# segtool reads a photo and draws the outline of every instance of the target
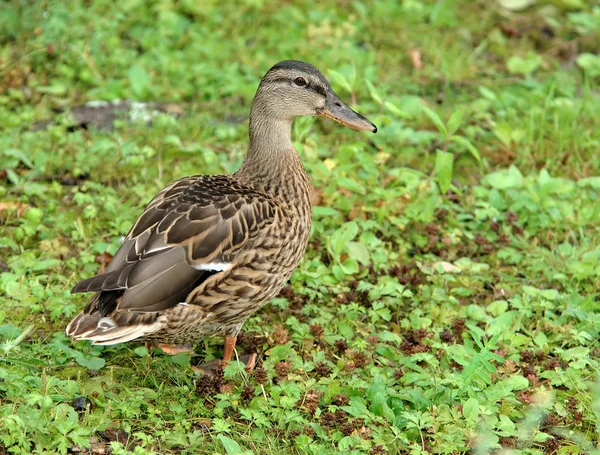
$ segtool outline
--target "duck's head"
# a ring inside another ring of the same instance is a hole
[[[277,63],[269,70],[261,81],[255,100],[255,106],[261,114],[274,118],[292,121],[295,117],[316,115],[329,118],[355,130],[377,132],[377,127],[367,119],[354,111],[342,101],[334,92],[329,82],[321,72],[312,65],[300,61],[288,60]]]

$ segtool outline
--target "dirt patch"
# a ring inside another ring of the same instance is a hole
[[[224,378],[224,374],[223,370],[219,368],[214,370],[212,375],[203,375],[198,378],[196,385],[196,395],[197,395],[203,398],[207,398],[211,397],[220,392],[225,383]]]
[[[129,434],[125,431],[121,429],[106,429],[108,430],[98,432],[98,436],[104,440],[108,442],[118,442],[124,445],[128,444],[129,438]]]
[[[237,339],[236,346],[241,347],[246,354],[258,353],[262,352],[264,343],[266,338],[257,332],[242,331],[238,334]]]
[[[431,346],[422,343],[424,339],[432,337],[430,333],[423,329],[417,330],[410,330],[403,335],[404,340],[401,345],[400,348],[405,354],[410,355],[417,353],[427,352],[431,351]]]
[[[426,278],[425,276],[416,265],[413,261],[408,263],[390,268],[387,272],[388,275],[396,277],[401,284],[408,287],[413,289],[426,282]]]
[[[122,119],[126,119],[130,121],[141,121],[149,125],[151,124],[153,118],[162,113],[170,115],[177,118],[183,113],[183,107],[174,103],[147,103],[124,100],[111,102],[105,101],[92,101],[80,106],[76,106],[63,110],[56,110],[57,115],[67,112],[72,116],[72,124],[69,125],[69,130],[73,131],[77,129],[91,129],[112,131],[115,120]],[[31,130],[36,131],[47,129],[54,123],[54,120],[44,120],[34,124]]]

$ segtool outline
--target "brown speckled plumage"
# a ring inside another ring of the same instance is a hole
[[[280,291],[298,264],[307,246],[311,225],[311,201],[309,180],[300,158],[291,141],[291,126],[294,118],[301,115],[323,115],[353,128],[376,131],[372,124],[339,101],[324,76],[314,67],[303,62],[287,61],[274,66],[262,80],[254,100],[250,117],[250,142],[246,158],[240,170],[231,175],[191,176],[173,182],[152,199],[129,233],[104,273],[77,283],[72,292],[97,292],[86,307],[67,327],[66,333],[76,339],[87,339],[96,344],[112,344],[134,340],[167,343],[192,343],[205,336],[214,335],[236,336],[246,319]]]

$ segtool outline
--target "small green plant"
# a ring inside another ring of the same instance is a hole
[[[462,376],[467,386],[473,386],[484,387],[492,384],[492,374],[498,371],[493,363],[504,362],[503,358],[491,351],[498,348],[497,342],[500,338],[499,334],[495,335],[488,341],[482,340],[481,335],[475,328],[472,334],[472,341],[468,338],[464,338],[464,350],[462,354],[457,354],[453,356],[454,360],[459,364],[463,366]]]
[[[436,180],[442,193],[446,193],[450,188],[452,183],[454,158],[452,153],[448,151],[451,144],[456,144],[459,148],[459,153],[468,152],[481,165],[481,158],[478,150],[466,137],[456,134],[461,125],[463,115],[461,111],[456,111],[451,115],[446,125],[441,119],[435,111],[427,107],[423,106],[422,110],[435,126],[442,137],[443,143],[443,149],[436,149],[435,168]]]

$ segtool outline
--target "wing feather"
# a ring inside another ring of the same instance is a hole
[[[134,264],[128,264],[125,268],[109,272],[80,281],[72,290],[71,293],[92,292],[116,290],[122,289],[122,284],[119,284],[119,277],[124,274],[125,275],[133,268]]]
[[[127,265],[126,259],[130,250],[135,243],[135,238],[131,238],[125,240],[106,268],[105,274],[113,271],[118,270]]]
[[[189,293],[196,287],[211,276],[229,269],[228,264],[234,264],[238,253],[252,247],[259,233],[273,223],[277,206],[267,196],[239,185],[229,176],[196,176],[174,182],[158,194],[148,205],[109,264],[105,274],[83,280],[74,287],[72,292],[119,292],[109,300],[117,304],[104,305],[103,310],[96,304],[88,311],[112,311],[156,312],[170,308],[184,301]]]

